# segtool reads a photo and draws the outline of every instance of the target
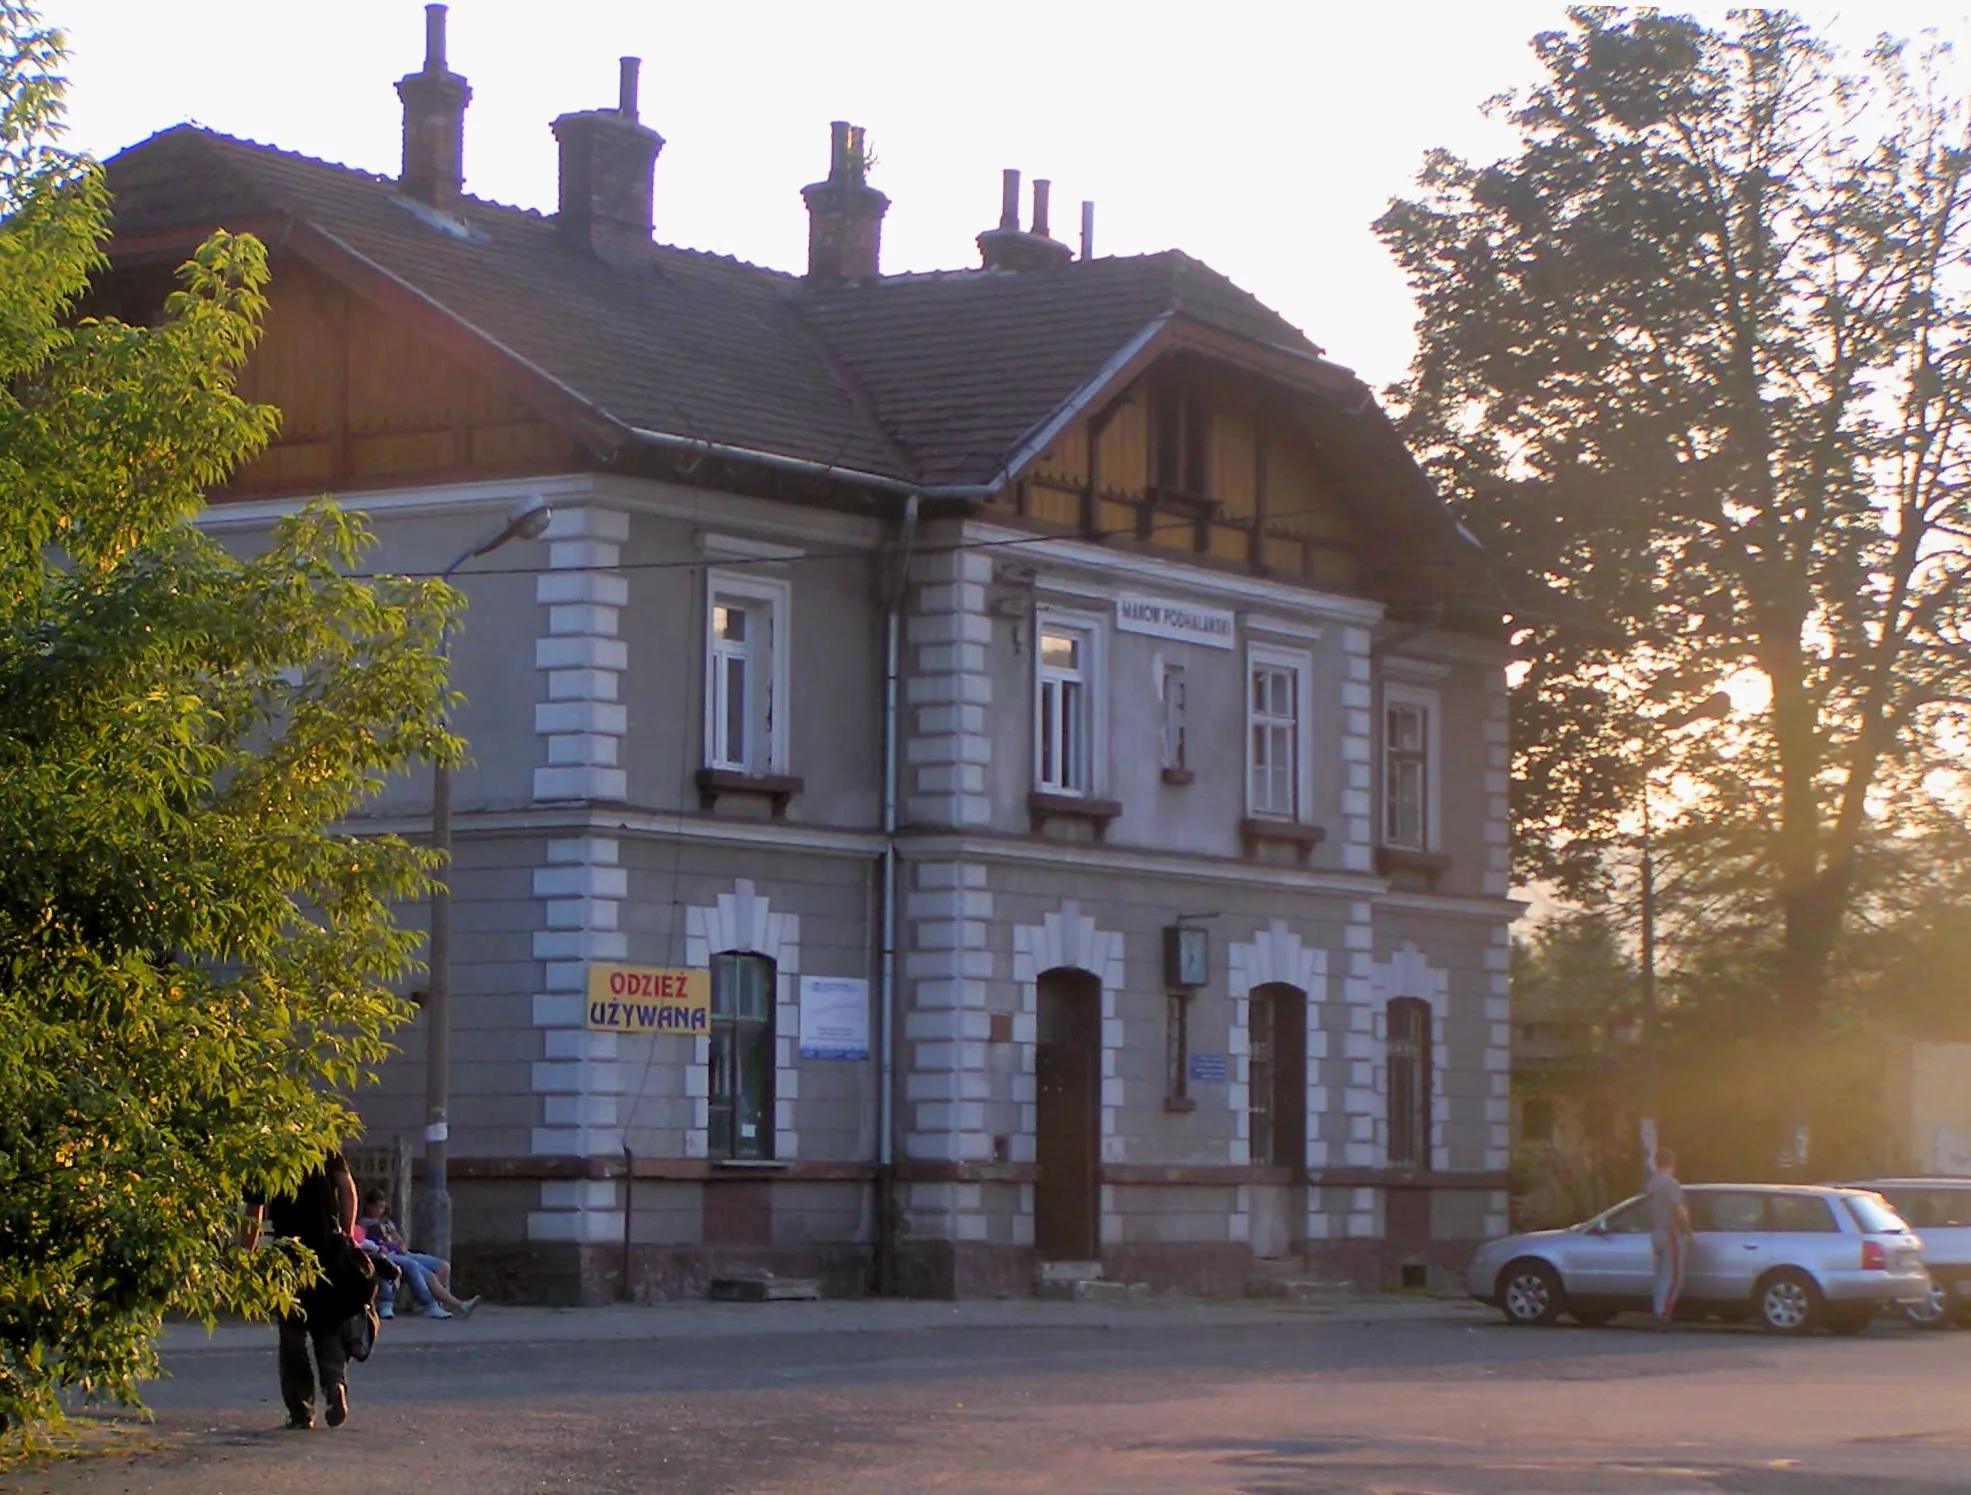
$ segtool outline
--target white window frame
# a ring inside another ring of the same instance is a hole
[[[785,580],[708,570],[703,633],[704,764],[714,769],[758,776],[785,774],[789,760],[789,702],[791,671],[791,587]],[[748,748],[742,761],[720,754],[719,682],[717,664],[723,652],[714,636],[714,611],[721,604],[737,604],[764,615],[764,637],[749,640],[747,648],[754,667],[749,673]]]
[[[1440,846],[1441,722],[1441,694],[1436,690],[1388,679],[1383,683],[1381,708],[1377,723],[1380,789],[1377,807],[1378,843],[1395,849],[1434,852]],[[1421,845],[1391,840],[1388,835],[1391,749],[1388,733],[1388,711],[1392,705],[1408,705],[1422,710],[1425,716],[1423,834]]]
[[[1255,643],[1247,647],[1241,688],[1243,737],[1241,749],[1245,778],[1245,800],[1249,817],[1296,823],[1309,821],[1312,797],[1310,700],[1311,696],[1312,655],[1306,651]],[[1292,765],[1293,805],[1290,813],[1259,806],[1255,792],[1255,765],[1253,751],[1254,705],[1252,693],[1252,676],[1260,667],[1288,671],[1293,679],[1294,761]]]
[[[1032,770],[1034,786],[1039,792],[1076,798],[1099,797],[1105,785],[1107,750],[1107,646],[1103,618],[1052,606],[1036,609],[1033,636],[1032,733]],[[1083,646],[1079,675],[1083,705],[1082,740],[1082,784],[1074,785],[1042,777],[1042,694],[1050,673],[1042,663],[1042,639],[1049,631],[1076,635]]]

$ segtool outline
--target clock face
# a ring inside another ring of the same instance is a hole
[[[1204,986],[1209,980],[1209,938],[1207,929],[1178,925],[1174,931],[1176,978],[1176,984],[1188,987]]]

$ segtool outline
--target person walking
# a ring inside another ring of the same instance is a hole
[[[257,1239],[262,1218],[273,1235],[291,1239],[313,1251],[323,1275],[299,1294],[295,1308],[279,1320],[278,1365],[281,1392],[291,1430],[312,1428],[317,1373],[330,1428],[341,1426],[348,1418],[346,1364],[350,1351],[345,1325],[364,1312],[375,1295],[377,1270],[352,1242],[357,1214],[357,1191],[346,1161],[339,1149],[329,1153],[287,1196],[248,1201],[247,1230]]]
[[[1691,1222],[1682,1187],[1676,1176],[1677,1158],[1673,1149],[1662,1147],[1655,1153],[1655,1170],[1644,1190],[1651,1206],[1651,1239],[1654,1262],[1653,1310],[1659,1330],[1667,1330],[1672,1323],[1691,1242]]]

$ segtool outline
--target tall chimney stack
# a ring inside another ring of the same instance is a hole
[[[405,195],[435,207],[448,210],[456,206],[463,185],[462,156],[463,115],[473,95],[465,78],[448,70],[446,55],[446,7],[443,3],[426,5],[426,53],[422,71],[405,76],[396,85],[404,109],[402,166],[399,185]]]
[[[1019,225],[1020,171],[1008,169],[1003,173],[1001,217],[998,226],[979,235],[977,241],[986,270],[1024,272],[1054,269],[1073,259],[1071,246],[1052,239],[1049,233],[1049,204],[1052,184],[1043,178],[1034,181],[1032,231],[1022,231]]]
[[[880,277],[881,223],[890,203],[886,195],[867,184],[868,156],[865,131],[842,120],[831,123],[831,156],[828,177],[801,189],[810,217],[808,284],[820,286],[853,284]]]
[[[618,107],[563,114],[551,124],[559,146],[559,195],[557,223],[564,234],[611,264],[648,263],[653,251],[654,164],[665,143],[657,132],[640,124],[638,116],[639,58],[622,58]]]

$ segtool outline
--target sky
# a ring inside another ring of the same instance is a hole
[[[655,178],[658,238],[793,271],[805,267],[806,216],[798,188],[826,174],[829,120],[866,126],[877,185],[891,197],[882,261],[887,272],[975,266],[974,235],[997,222],[1002,168],[1052,180],[1056,237],[1075,238],[1082,199],[1095,201],[1098,255],[1180,248],[1210,263],[1294,321],[1333,356],[1379,386],[1400,377],[1412,352],[1409,293],[1369,226],[1391,197],[1408,191],[1426,151],[1441,146],[1474,160],[1506,154],[1510,135],[1483,113],[1484,101],[1534,79],[1530,38],[1564,23],[1561,5],[1504,0],[1449,5],[1213,2],[1177,8],[1159,0],[913,0],[650,3],[646,0],[457,0],[450,9],[450,62],[475,91],[465,124],[466,190],[495,201],[553,211],[556,161],[549,123],[559,113],[615,104],[619,56],[642,57],[641,118],[667,138]],[[70,144],[102,156],[184,121],[393,176],[401,161],[401,113],[393,82],[422,64],[424,17],[420,0],[282,0],[194,10],[153,0],[38,0],[45,18],[70,33]],[[1878,29],[1971,37],[1962,6],[1875,0],[1845,12],[1807,10],[1839,36],[1861,41]],[[1715,19],[1722,6],[1680,7]]]

